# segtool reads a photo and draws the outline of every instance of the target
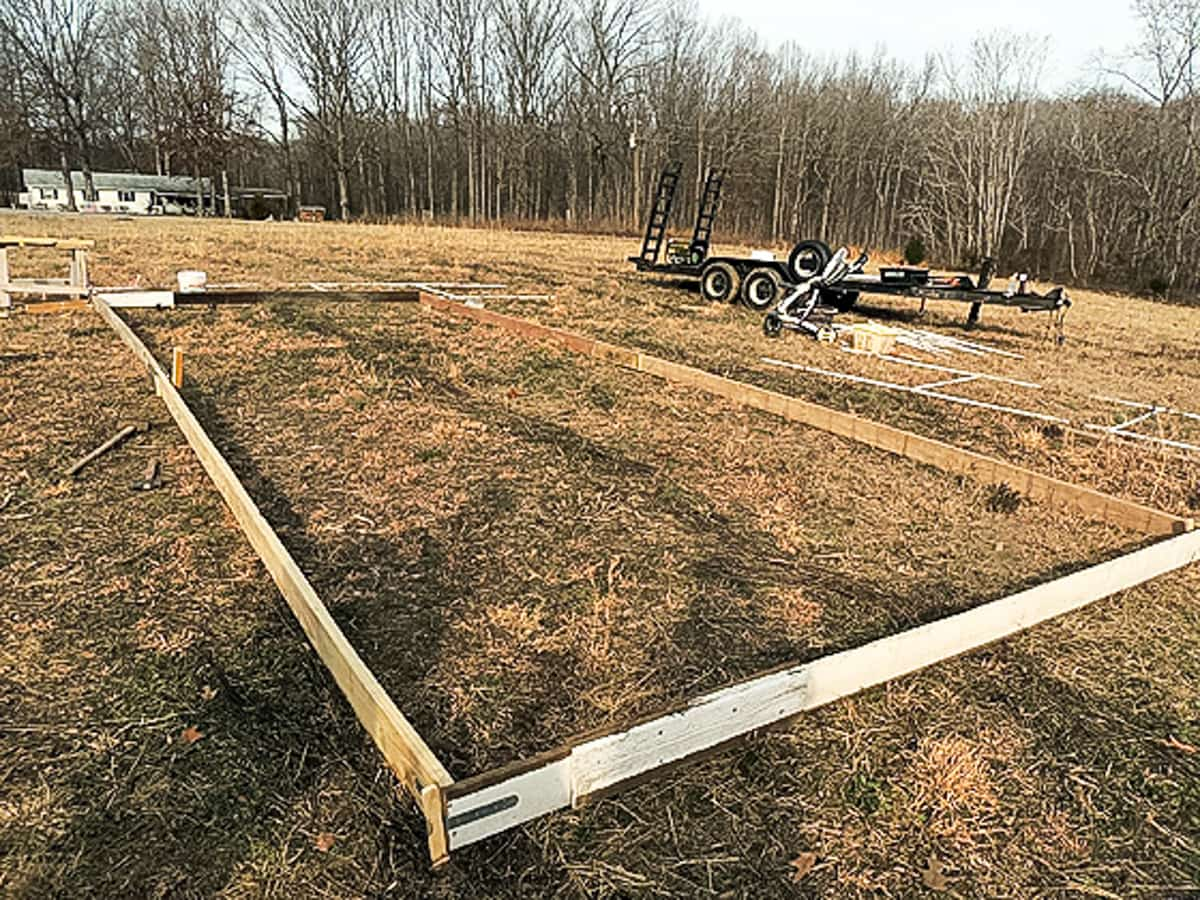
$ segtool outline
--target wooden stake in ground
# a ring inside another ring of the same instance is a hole
[[[4,246],[0,246],[0,317],[7,317],[12,306],[11,296],[5,288],[9,281],[8,247]]]
[[[183,369],[184,363],[183,352],[181,348],[175,347],[172,352],[172,383],[178,389],[183,387]]]

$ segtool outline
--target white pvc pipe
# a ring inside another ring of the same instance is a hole
[[[1108,428],[1112,432],[1119,432],[1157,416],[1160,411],[1158,407],[1147,412]]]
[[[926,370],[944,372],[948,374],[963,375],[973,375],[982,379],[1032,389],[1043,389],[1041,384],[985,373],[979,373],[947,366],[886,354],[870,354],[866,351],[843,348],[844,352],[860,355],[870,355],[889,362],[906,365]]]
[[[832,378],[925,397],[977,408],[985,409],[1062,425],[1071,425],[1070,421],[1061,417],[1029,410],[984,402],[931,390],[926,386],[911,386],[839,372],[763,357],[761,361],[765,364],[793,369]]]
[[[1184,442],[1126,431],[1111,431],[1108,427],[1092,424],[1084,426],[1090,430],[1103,432],[1115,436],[1149,443],[1153,443],[1172,448],[1195,452],[1200,452],[1200,446]]]
[[[981,376],[973,375],[966,376],[927,383],[915,386],[925,390],[972,382],[978,380]]]

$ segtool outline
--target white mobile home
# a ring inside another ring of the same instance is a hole
[[[197,193],[201,193],[205,206],[210,202],[212,185],[209,178],[197,179],[185,176],[162,176],[131,173],[93,172],[94,197],[86,197],[85,181],[81,172],[71,172],[77,210],[84,211],[142,214],[165,213],[196,213]],[[30,209],[63,210],[68,208],[67,186],[62,171],[40,169],[22,169],[22,178],[25,189],[19,196],[19,205]]]

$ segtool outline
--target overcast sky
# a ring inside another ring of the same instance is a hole
[[[1095,81],[1092,59],[1101,48],[1118,55],[1136,38],[1137,28],[1129,0],[994,0],[985,3],[936,0],[915,3],[898,0],[867,0],[845,3],[798,0],[696,0],[702,13],[712,20],[735,16],[751,27],[772,46],[789,40],[808,50],[840,54],[851,47],[868,56],[881,44],[892,56],[919,64],[927,52],[966,47],[978,33],[1005,30],[1051,37],[1051,57],[1047,62],[1042,88],[1051,91]]]

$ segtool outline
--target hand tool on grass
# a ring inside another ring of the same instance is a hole
[[[150,427],[149,421],[138,425],[130,425],[123,428],[102,444],[87,454],[79,458],[65,473],[64,478],[73,478],[89,463],[121,444],[138,432],[147,432]]]
[[[158,460],[152,460],[148,466],[141,480],[132,484],[131,489],[135,491],[150,491],[158,488],[162,486],[161,471],[161,466]]]

